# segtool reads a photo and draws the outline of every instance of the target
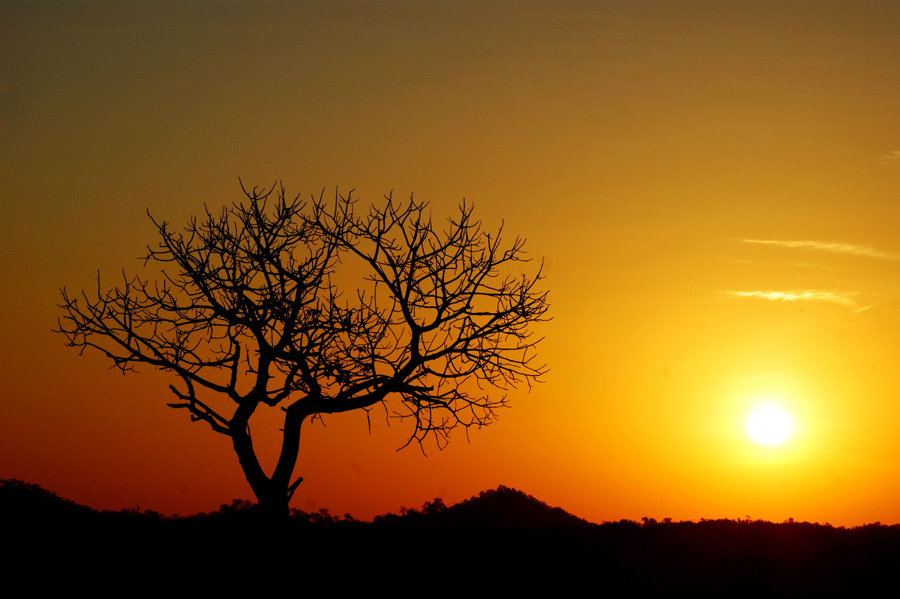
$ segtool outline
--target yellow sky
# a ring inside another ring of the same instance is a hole
[[[356,2],[332,3],[3,2],[0,6],[0,240],[2,344],[0,348],[0,477],[19,477],[98,508],[142,507],[185,514],[251,495],[226,439],[165,406],[168,379],[161,374],[117,375],[97,356],[79,357],[54,333],[59,287],[89,288],[97,272],[111,283],[123,267],[134,273],[154,231],[145,211],[173,223],[240,199],[238,177],[251,186],[282,180],[290,193],[349,191],[370,203],[388,192],[430,201],[440,220],[465,196],[488,227],[527,237],[529,254],[545,260],[554,321],[542,326],[541,358],[552,367],[544,385],[514,395],[511,409],[492,427],[456,438],[444,452],[395,451],[410,433],[400,422],[388,429],[378,421],[369,437],[364,416],[351,414],[305,429],[297,472],[305,479],[292,505],[366,517],[441,497],[450,504],[502,483],[590,519],[744,517],[851,524],[900,521],[900,216],[900,2]],[[744,419],[753,405],[777,403],[793,414],[796,433],[782,446],[761,449],[745,437]]]

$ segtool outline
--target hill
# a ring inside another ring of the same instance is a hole
[[[294,511],[291,521],[274,529],[262,524],[249,501],[236,501],[208,514],[172,519],[150,511],[97,512],[22,481],[0,481],[0,523],[8,573],[40,576],[43,585],[83,580],[86,572],[103,573],[90,583],[111,589],[139,581],[146,585],[168,588],[173,584],[196,584],[198,590],[245,588],[258,591],[265,580],[322,580],[335,589],[369,591],[381,586],[400,584],[406,595],[437,589],[442,592],[526,592],[544,588],[559,593],[569,590],[594,594],[692,596],[847,596],[879,591],[884,584],[892,585],[896,564],[900,562],[900,527],[875,524],[849,529],[792,521],[780,524],[747,520],[705,520],[698,522],[624,521],[593,524],[504,485],[449,507],[438,498],[418,509],[378,517],[372,522]]]
[[[521,529],[532,530],[594,526],[590,523],[569,513],[558,507],[552,507],[521,491],[501,485],[495,490],[483,491],[478,495],[450,507],[445,506],[439,498],[425,504],[421,510],[403,510],[400,516],[391,514],[376,517],[375,524],[389,522],[398,526],[411,526],[442,527],[455,530],[488,529]]]

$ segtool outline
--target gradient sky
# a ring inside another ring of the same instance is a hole
[[[149,371],[123,377],[96,355],[79,356],[54,333],[61,285],[75,291],[140,269],[145,246],[156,241],[147,211],[178,226],[207,205],[215,209],[241,199],[238,177],[251,186],[283,181],[290,195],[351,190],[369,204],[387,193],[430,201],[436,220],[450,216],[464,196],[487,227],[526,237],[528,254],[545,260],[553,321],[541,327],[540,357],[552,367],[543,385],[513,394],[512,405],[492,427],[456,436],[445,451],[396,450],[411,433],[406,424],[375,420],[369,436],[364,415],[348,413],[305,428],[296,472],[305,478],[291,505],[366,518],[441,497],[449,504],[504,483],[596,522],[624,518],[790,518],[844,525],[900,520],[900,2],[478,2],[344,1],[332,2],[2,2],[0,6],[0,261],[3,285],[0,300],[0,478],[18,477],[99,509],[146,508],[185,515],[251,496],[227,438],[167,407],[169,376]],[[794,417],[795,433],[784,446],[761,448],[742,429],[749,410],[760,403],[779,404]],[[277,439],[255,431],[256,443],[271,456]]]

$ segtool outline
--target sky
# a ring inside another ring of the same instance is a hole
[[[368,518],[441,497],[448,505],[503,483],[595,522],[623,519],[786,518],[846,526],[900,522],[900,59],[900,2],[495,1],[181,2],[22,2],[0,2],[0,331],[0,478],[20,478],[97,509],[135,508],[187,515],[252,496],[227,438],[167,407],[171,376],[148,369],[124,376],[95,354],[79,355],[55,332],[61,288],[91,290],[141,271],[147,245],[158,241],[148,214],[176,225],[242,199],[240,184],[266,186],[281,180],[290,195],[352,193],[366,205],[410,196],[429,202],[435,221],[451,217],[464,197],[487,229],[525,238],[528,255],[544,263],[552,320],[538,326],[540,359],[551,368],[542,384],[510,393],[510,406],[491,427],[455,434],[446,450],[404,448],[410,425],[374,417],[370,434],[364,414],[347,413],[304,427],[296,473],[304,477],[291,506]],[[747,436],[745,420],[760,405],[775,405],[789,414],[793,428],[784,443],[763,447]],[[278,436],[253,431],[263,458],[273,464]]]

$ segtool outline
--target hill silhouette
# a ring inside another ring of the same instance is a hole
[[[401,580],[408,589],[514,592],[550,589],[554,592],[583,591],[621,595],[665,594],[669,596],[845,596],[879,592],[884,584],[893,585],[893,574],[900,559],[900,527],[872,524],[849,529],[794,521],[779,524],[756,520],[703,520],[696,522],[619,521],[593,524],[517,490],[501,486],[449,507],[438,498],[417,509],[405,509],[364,522],[326,512],[293,511],[289,522],[277,530],[263,527],[253,504],[239,499],[211,513],[170,518],[149,510],[97,511],[61,498],[43,488],[17,480],[0,480],[0,523],[9,572],[45,576],[49,566],[58,581],[81,580],[85,572],[103,570],[102,586],[133,585],[135,580],[161,588],[193,581],[203,589],[234,589],[237,584],[256,591],[258,577],[301,576],[327,581],[346,591],[366,591]]]
[[[443,527],[455,529],[492,528],[521,529],[542,529],[558,527],[585,527],[596,526],[557,507],[552,507],[521,491],[501,485],[497,489],[485,491],[458,504],[448,507],[438,498],[419,509],[401,509],[401,514],[387,514],[375,517],[373,525],[383,528],[393,526],[404,528],[423,526],[430,528]],[[235,500],[230,504],[223,504],[217,511],[183,518],[168,517],[151,510],[98,511],[63,498],[39,486],[15,479],[0,480],[0,521],[5,527],[42,526],[49,524],[74,525],[86,522],[96,527],[109,520],[153,521],[168,524],[211,521],[217,523],[228,520],[232,523],[253,519],[254,504],[245,500]],[[335,517],[325,510],[314,513],[292,510],[293,525],[347,526],[368,524],[354,520],[351,516]]]
[[[376,517],[376,523],[388,521],[393,522],[400,526],[411,526],[444,527],[456,530],[487,529],[518,529],[535,530],[562,527],[574,527],[595,526],[590,523],[573,515],[558,507],[552,507],[521,491],[501,485],[497,489],[485,491],[476,496],[449,507],[445,506],[440,499],[428,502],[419,510],[402,510],[401,515],[397,516],[392,514]]]

